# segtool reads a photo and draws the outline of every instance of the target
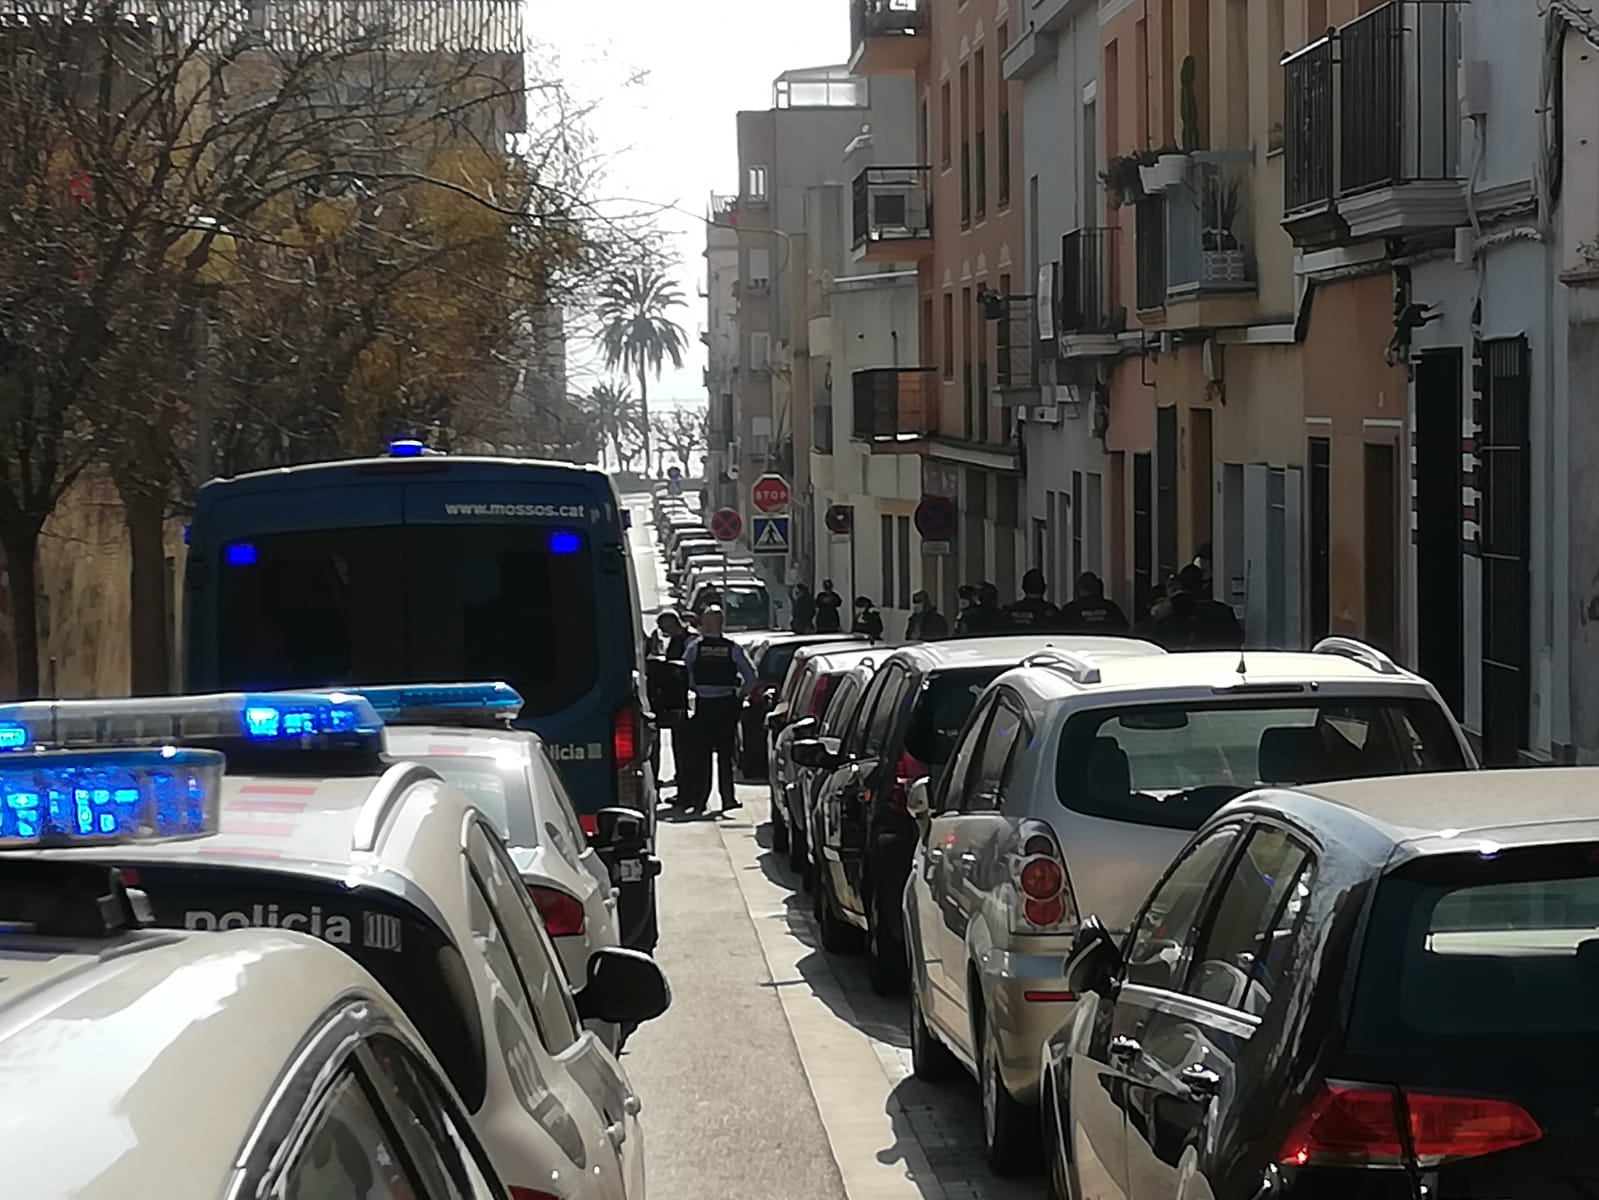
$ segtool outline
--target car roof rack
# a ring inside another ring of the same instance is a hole
[[[1325,638],[1315,644],[1312,652],[1318,654],[1331,654],[1357,662],[1380,674],[1387,675],[1398,675],[1402,671],[1390,657],[1375,647],[1355,639],[1335,636]]]
[[[1101,682],[1101,671],[1098,664],[1082,656],[1061,650],[1047,649],[1028,656],[1019,664],[1024,667],[1038,666],[1058,671],[1080,685],[1093,685]]]

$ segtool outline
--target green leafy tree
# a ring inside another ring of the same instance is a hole
[[[626,370],[636,377],[639,385],[638,408],[639,428],[646,465],[650,460],[650,432],[648,402],[648,381],[652,373],[658,379],[668,359],[674,367],[682,367],[688,342],[683,329],[667,314],[686,304],[680,290],[657,265],[641,265],[616,272],[601,286],[597,312],[605,361],[610,368]]]

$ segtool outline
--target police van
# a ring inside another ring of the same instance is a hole
[[[538,732],[551,748],[588,830],[602,809],[620,806],[641,811],[653,825],[657,792],[648,765],[653,728],[648,718],[638,589],[628,548],[628,516],[608,475],[594,467],[515,459],[442,455],[402,439],[383,457],[302,465],[209,481],[197,491],[186,566],[186,684],[194,693],[504,679],[523,697],[516,725]],[[625,944],[650,951],[657,940],[653,877],[624,886],[618,912]]]
[[[389,993],[442,1064],[499,1174],[519,1197],[559,1196],[564,1200],[638,1200],[645,1186],[638,1099],[614,1055],[584,1022],[634,1025],[664,1012],[670,996],[658,966],[643,953],[611,947],[592,954],[575,992],[498,832],[461,791],[421,764],[384,760],[383,724],[370,703],[359,695],[237,694],[121,701],[49,701],[0,706],[0,744],[13,747],[0,761],[25,761],[36,749],[166,744],[227,750],[218,830],[203,840],[73,850],[116,868],[147,897],[156,925],[190,932],[230,932],[259,924],[320,938],[363,966]]]
[[[0,1136],[16,1149],[7,1164],[7,1194],[35,1200],[108,1200],[159,1196],[166,1200],[230,1200],[246,1196],[406,1196],[419,1200],[481,1200],[508,1195],[434,1055],[392,997],[354,959],[306,933],[256,929],[196,935],[151,928],[147,901],[103,856],[207,837],[216,829],[223,758],[216,752],[166,749],[0,755],[0,1116]],[[34,852],[45,846],[59,848],[44,862]]]

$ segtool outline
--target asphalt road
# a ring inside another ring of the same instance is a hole
[[[795,878],[769,849],[765,787],[745,783],[738,788],[744,808],[731,816],[662,822],[659,851],[665,865],[660,883],[661,937],[657,955],[671,982],[674,1005],[663,1018],[642,1028],[629,1043],[624,1062],[641,1100],[650,1200],[1038,1200],[1043,1183],[998,1181],[982,1165],[976,1085],[928,1086],[911,1078],[904,1003],[872,995],[861,964],[823,954]],[[633,497],[632,549],[647,625],[666,594],[645,498]],[[662,774],[673,774],[668,751]]]

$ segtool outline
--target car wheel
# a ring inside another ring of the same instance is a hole
[[[815,894],[822,947],[829,953],[842,954],[853,953],[858,947],[857,931],[839,915],[834,901],[828,872],[822,868]]]
[[[1026,1174],[1036,1167],[1039,1147],[1039,1113],[1011,1097],[1002,1077],[997,1039],[986,1010],[983,1014],[983,1035],[980,1045],[980,1073],[984,1141],[989,1167],[996,1175],[1008,1177]]]
[[[875,884],[870,890],[867,906],[868,933],[867,944],[869,981],[874,992],[883,996],[899,995],[904,989],[907,981],[907,967],[903,950],[885,931],[894,927],[896,915],[884,911],[885,899]]]
[[[792,842],[792,835],[781,803],[774,803],[771,808],[772,838],[772,850],[778,854],[789,854]]]
[[[959,1076],[960,1065],[951,1052],[928,1028],[922,1010],[919,986],[913,981],[909,989],[909,1019],[913,1073],[916,1078],[928,1082],[946,1082]]]

